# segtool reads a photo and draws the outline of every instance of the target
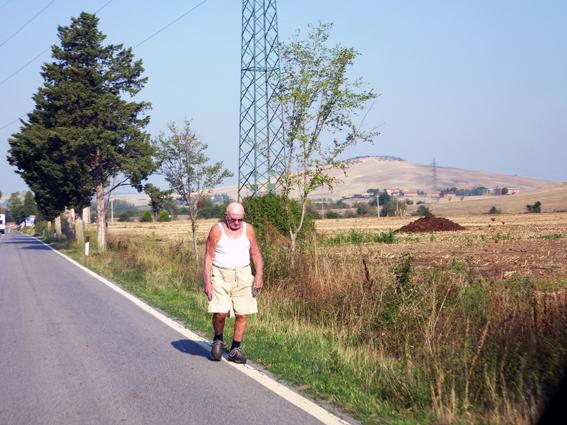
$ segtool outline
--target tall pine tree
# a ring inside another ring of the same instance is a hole
[[[146,114],[150,105],[146,102],[135,102],[122,96],[134,97],[146,84],[141,60],[135,60],[130,48],[125,49],[122,45],[103,45],[106,36],[98,30],[98,19],[95,15],[83,12],[78,18],[72,18],[71,25],[58,27],[59,45],[52,46],[53,62],[44,64],[42,68],[43,85],[33,97],[35,108],[22,123],[22,129],[10,139],[11,147],[8,158],[34,192],[39,209],[48,216],[53,216],[67,207],[80,208],[89,205],[93,195],[96,195],[97,211],[97,239],[100,252],[106,250],[106,223],[105,196],[121,185],[129,184],[141,191],[143,181],[155,168],[152,158],[154,151],[144,130],[150,119]]]

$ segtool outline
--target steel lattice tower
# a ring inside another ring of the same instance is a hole
[[[247,195],[253,195],[275,191],[285,167],[284,160],[284,153],[282,112],[276,97],[280,78],[280,63],[278,51],[278,33],[276,0],[243,0],[242,14],[241,81],[240,110],[239,168],[239,184],[238,193],[239,199]]]

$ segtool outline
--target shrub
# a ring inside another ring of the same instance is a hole
[[[356,212],[357,216],[367,216],[372,215],[371,211],[371,207],[369,203],[362,202],[358,202],[354,204],[355,209],[356,207]]]
[[[541,213],[541,203],[540,201],[536,201],[533,205],[528,204],[527,206],[526,204],[526,208],[529,213]]]
[[[325,214],[325,218],[330,219],[337,219],[342,218],[342,215],[340,213],[330,210],[332,211],[327,211]]]
[[[501,212],[502,211],[498,209],[494,206],[492,206],[488,212],[490,214],[500,214]]]
[[[301,207],[297,201],[290,199],[286,200],[283,196],[271,194],[245,198],[242,203],[245,209],[246,221],[254,225],[259,239],[264,240],[265,230],[270,227],[274,228],[282,234],[287,236],[289,233],[289,224],[298,225],[301,215]],[[309,214],[305,214],[304,222],[299,237],[302,239],[306,239],[313,233],[315,228],[313,219]],[[288,203],[289,211],[289,216],[286,210],[286,202]]]
[[[150,211],[145,211],[141,214],[140,218],[140,222],[151,222],[154,220]]]
[[[157,219],[158,222],[170,222],[171,220],[171,216],[169,212],[170,211],[163,210],[162,211],[161,210]]]
[[[416,216],[424,216],[431,215],[431,213],[427,206],[421,204],[417,209],[414,214]]]
[[[127,222],[131,221],[132,215],[132,214],[126,211],[124,211],[119,214],[118,219],[119,222]]]

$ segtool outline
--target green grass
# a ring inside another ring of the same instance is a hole
[[[529,239],[546,240],[561,240],[563,237],[563,235],[559,233],[554,233],[550,234],[547,234],[534,236],[530,236]]]
[[[338,232],[331,237],[325,238],[321,242],[323,246],[333,246],[347,244],[377,243],[382,243],[391,244],[396,242],[396,234],[391,229],[387,232],[372,232],[368,231],[366,232],[352,229],[347,232]]]

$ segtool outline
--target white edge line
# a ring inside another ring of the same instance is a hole
[[[350,423],[340,418],[308,399],[299,394],[268,376],[264,373],[248,365],[242,365],[227,361],[223,358],[225,363],[235,368],[263,386],[302,410],[324,423],[331,425],[337,424],[344,425],[350,425]],[[193,332],[155,309],[142,300],[101,276],[37,238],[32,236],[32,237],[96,279],[126,298],[140,308],[179,333],[206,349],[210,349],[210,344],[208,340]]]

